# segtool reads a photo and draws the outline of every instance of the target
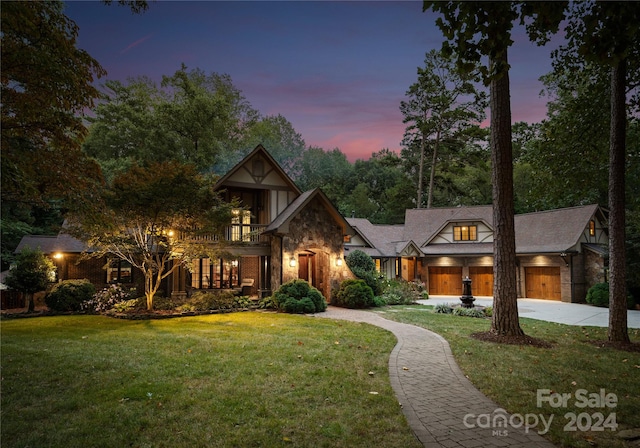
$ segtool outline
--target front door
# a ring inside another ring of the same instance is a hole
[[[316,288],[316,277],[315,273],[316,269],[315,254],[298,254],[299,265],[298,274],[298,278],[306,280],[310,284]]]

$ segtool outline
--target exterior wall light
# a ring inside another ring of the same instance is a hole
[[[343,265],[343,261],[340,257],[336,259],[336,266],[341,267]]]
[[[63,258],[63,254],[61,252],[57,252],[53,254],[53,258],[59,260]]]
[[[568,256],[566,252],[562,252],[560,255],[560,256],[565,263],[565,266],[568,267],[569,265],[568,261],[567,260],[567,256]]]
[[[289,262],[289,266],[291,267],[295,267],[297,263],[296,264],[296,260],[295,258],[291,258]]]

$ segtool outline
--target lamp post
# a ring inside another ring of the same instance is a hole
[[[463,284],[463,295],[459,298],[462,302],[462,306],[466,308],[473,308],[473,303],[475,299],[472,294],[471,287],[472,281],[468,276],[462,280]]]

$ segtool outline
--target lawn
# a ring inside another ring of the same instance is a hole
[[[640,427],[640,354],[599,347],[589,341],[606,340],[606,328],[571,326],[523,318],[519,319],[525,334],[553,343],[553,348],[542,348],[502,345],[477,340],[470,337],[471,333],[487,331],[490,326],[490,320],[433,313],[423,306],[388,308],[380,312],[383,317],[424,327],[441,335],[448,341],[458,364],[474,385],[510,413],[543,415],[547,420],[553,415],[551,429],[545,437],[560,446],[581,447],[622,447],[626,445],[615,435],[621,430]],[[550,397],[552,393],[571,394],[565,402],[543,400],[538,408],[538,390],[548,390],[540,395]],[[618,399],[615,408],[601,398],[613,395]],[[632,329],[630,333],[632,341],[640,342],[640,330]],[[617,431],[611,431],[609,423],[618,423]],[[572,421],[570,413],[576,414],[576,420]]]
[[[1,320],[1,439],[3,447],[279,447],[419,447],[404,417],[388,380],[388,357],[396,341],[390,333],[370,325],[272,313],[252,312],[146,321],[121,320],[100,316],[64,316]]]

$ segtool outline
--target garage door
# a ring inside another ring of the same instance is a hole
[[[529,267],[525,269],[525,276],[526,298],[533,298],[555,300],[561,300],[561,292],[560,271],[560,267]]]
[[[469,267],[469,276],[472,281],[472,294],[476,296],[493,296],[493,267]]]
[[[462,295],[462,267],[429,267],[429,295]]]

